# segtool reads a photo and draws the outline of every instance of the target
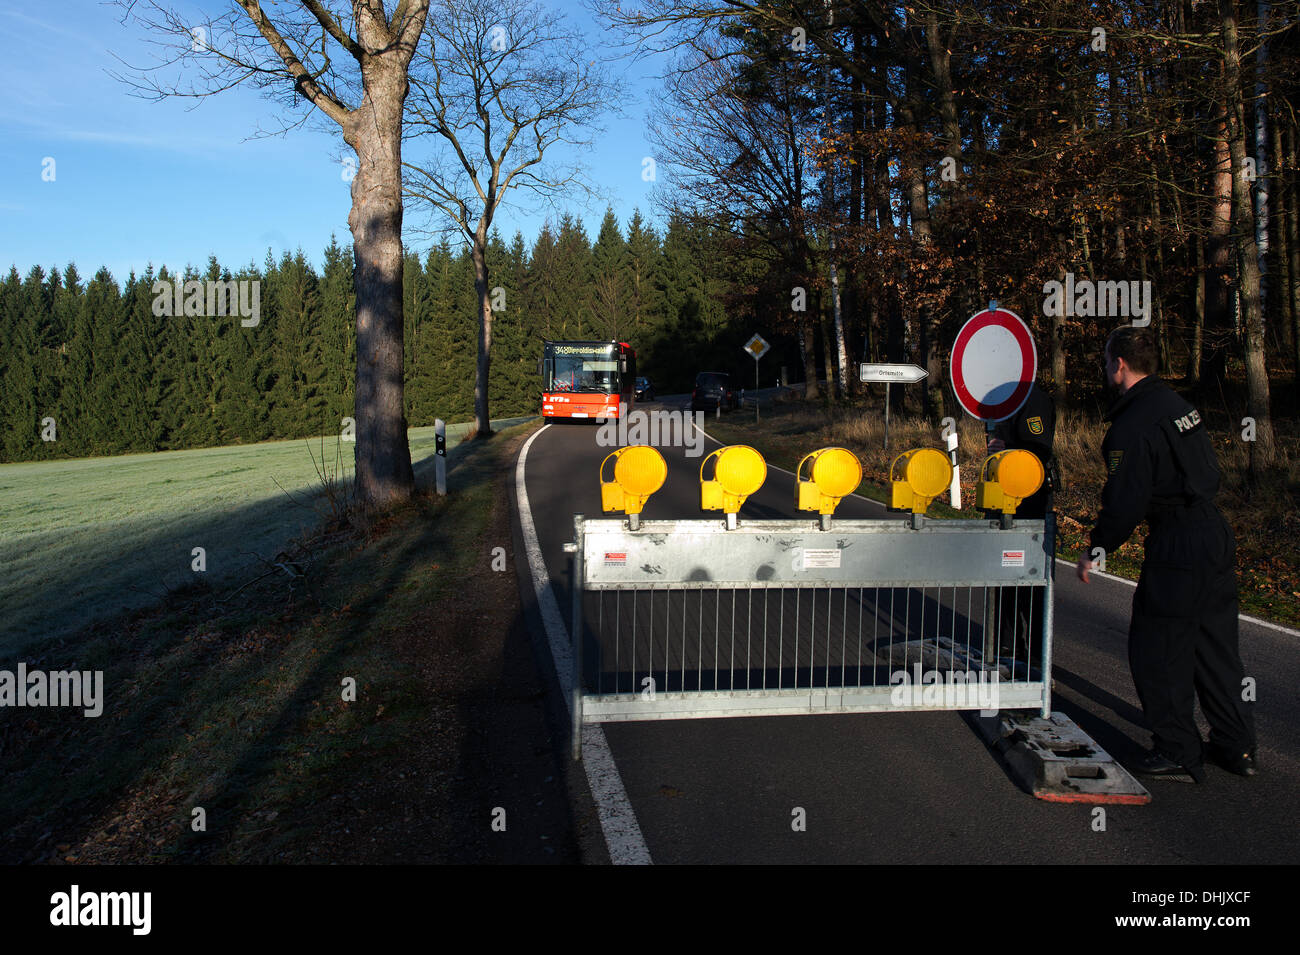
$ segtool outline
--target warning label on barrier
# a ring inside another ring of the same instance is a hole
[[[627,552],[604,552],[604,563],[608,566],[621,566],[626,565],[627,559]]]
[[[1021,567],[1025,566],[1025,551],[1021,550],[1004,550],[1002,553],[1002,567]]]
[[[821,549],[805,549],[803,551],[803,565],[804,569],[819,568],[841,568],[841,549],[837,548]]]

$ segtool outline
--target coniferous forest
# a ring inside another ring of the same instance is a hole
[[[73,263],[60,270],[35,267],[23,278],[13,268],[0,286],[0,414],[9,425],[0,438],[0,460],[11,461],[169,450],[339,433],[342,419],[353,414],[355,348],[352,252],[335,240],[325,250],[319,271],[303,251],[235,269],[210,258],[205,269],[171,273],[165,267],[121,280],[102,269],[86,278]],[[616,338],[634,343],[643,373],[652,376],[658,390],[685,390],[701,368],[732,370],[744,384],[755,369],[740,348],[757,327],[728,317],[722,281],[703,272],[702,264],[717,259],[718,239],[710,230],[671,219],[662,237],[636,213],[624,230],[609,211],[594,242],[571,216],[543,229],[530,248],[518,233],[509,246],[495,233],[489,249],[499,310],[490,389],[494,416],[537,414],[540,394],[536,366],[542,339]],[[404,262],[406,415],[411,427],[472,419],[477,304],[469,252],[443,243],[420,255],[409,251]],[[256,326],[244,327],[238,317],[154,315],[155,281],[260,281],[260,315]],[[769,354],[763,370],[766,385],[773,385],[780,368]]]

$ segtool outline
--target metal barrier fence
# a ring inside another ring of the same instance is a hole
[[[646,521],[633,531],[624,519],[589,519],[575,516],[573,616],[574,652],[574,754],[578,756],[583,722],[940,709],[1035,709],[1049,715],[1054,535],[1051,520],[944,520],[835,521],[828,531],[808,520],[748,521],[731,530],[720,520]]]

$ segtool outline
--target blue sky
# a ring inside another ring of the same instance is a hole
[[[349,187],[340,161],[351,152],[336,135],[307,126],[278,137],[253,138],[260,128],[274,128],[280,108],[254,89],[235,89],[201,101],[173,98],[156,103],[140,98],[105,71],[122,69],[114,55],[134,65],[148,64],[155,53],[141,27],[120,22],[120,9],[91,0],[44,4],[0,0],[0,120],[0,272],[76,264],[84,279],[106,265],[119,281],[150,263],[176,268],[205,265],[210,254],[231,267],[263,262],[268,246],[275,255],[300,248],[317,264],[332,232],[348,242]],[[623,227],[635,207],[657,222],[642,171],[642,158],[653,153],[645,135],[645,110],[660,88],[654,63],[626,58],[615,65],[629,92],[622,115],[607,117],[592,149],[581,156],[596,189],[608,195]],[[530,245],[550,211],[506,205],[494,221],[507,242],[518,229]],[[548,0],[606,51],[612,43],[575,0]],[[593,239],[606,204],[574,198],[557,203],[583,219]],[[218,12],[225,7],[218,2],[181,3],[181,10]],[[407,246],[419,250],[430,242],[408,230]],[[42,178],[53,159],[53,182]],[[407,226],[419,223],[408,207]]]

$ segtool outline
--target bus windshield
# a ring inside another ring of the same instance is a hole
[[[551,393],[568,392],[614,394],[620,392],[619,365],[614,345],[579,346],[575,345],[555,345],[547,351],[553,352],[547,365],[547,372],[544,390]]]

